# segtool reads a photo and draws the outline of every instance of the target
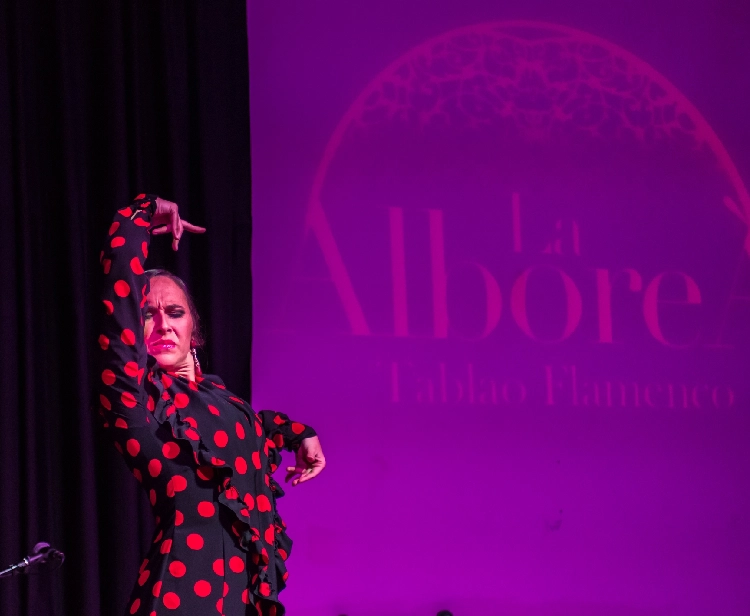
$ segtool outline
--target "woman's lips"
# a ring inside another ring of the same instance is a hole
[[[160,341],[150,345],[150,350],[153,352],[160,353],[172,351],[177,347],[176,343],[169,341]]]

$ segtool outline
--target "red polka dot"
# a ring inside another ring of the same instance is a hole
[[[174,398],[174,404],[177,408],[181,409],[186,407],[189,402],[189,398],[187,394],[181,393],[177,393]]]
[[[259,512],[267,512],[271,511],[271,505],[270,501],[267,496],[262,494],[257,496],[257,504]]]
[[[305,431],[305,427],[302,423],[293,422],[291,426],[292,430],[295,434],[301,434]]]
[[[250,604],[249,591],[248,589],[244,589],[241,595],[241,599],[244,603],[249,605]]]
[[[282,549],[278,549],[278,552],[282,559],[282,560],[286,560],[288,557],[287,553],[286,551]]]
[[[248,493],[244,495],[243,501],[250,510],[254,509],[255,504],[253,496],[249,493]]]
[[[179,492],[184,491],[187,487],[188,483],[184,476],[179,475],[175,475],[171,479],[173,486],[175,492]]]
[[[140,275],[144,273],[143,268],[138,257],[136,256],[131,259],[130,264],[131,269],[136,275]]]
[[[148,579],[150,575],[150,571],[148,570],[144,570],[140,575],[138,579],[138,585],[143,586]]]
[[[184,576],[186,572],[186,567],[181,561],[175,560],[170,563],[169,567],[169,571],[171,575],[175,577],[180,578]]]
[[[235,426],[236,432],[238,438],[243,439],[245,438],[245,432],[244,428],[241,423],[237,422]]]
[[[106,396],[102,395],[99,396],[100,403],[105,409],[110,410],[112,409],[111,404],[109,400]]]
[[[148,243],[144,241],[141,247],[144,258],[147,258],[148,254]]]
[[[200,436],[198,432],[192,428],[188,428],[185,432],[185,435],[191,440],[196,441],[200,440]]]
[[[152,459],[148,464],[148,468],[149,474],[153,477],[157,477],[162,469],[162,463],[157,459]]]
[[[276,414],[274,418],[274,423],[276,423],[278,425],[282,425],[285,423],[285,419],[278,414]]]
[[[213,570],[216,575],[223,577],[225,572],[224,559],[218,559],[213,562],[212,567]]]
[[[111,247],[114,248],[120,247],[124,245],[125,243],[125,238],[124,238],[120,236],[113,238],[110,243]]]
[[[110,259],[104,259],[102,262],[103,273],[106,275],[110,274],[111,269],[111,265],[112,263]]]
[[[228,442],[228,436],[225,431],[220,430],[215,433],[213,438],[216,445],[222,448],[226,446]]]
[[[138,572],[141,573],[145,570],[149,563],[149,559],[147,558],[145,559],[144,559],[139,568]]]
[[[115,294],[122,298],[127,297],[130,293],[130,287],[126,281],[122,280],[118,280],[114,285]]]
[[[149,490],[149,501],[152,506],[155,506],[156,502],[156,493],[154,489]]]
[[[128,345],[133,346],[136,341],[135,335],[133,331],[129,329],[124,329],[121,335],[122,342]]]
[[[261,467],[260,457],[260,453],[256,451],[251,454],[251,459],[253,464],[256,469],[260,469]]]
[[[229,591],[229,587],[227,583],[225,581],[223,584],[223,597],[225,597],[228,595]]]
[[[175,526],[180,526],[184,521],[184,514],[178,510],[176,510],[175,513]]]
[[[216,608],[219,613],[223,615],[223,598],[221,598],[217,601],[216,606]]]
[[[132,210],[130,207],[126,207],[119,210],[118,209],[118,213],[125,217],[129,218],[132,214]]]
[[[161,378],[161,382],[163,386],[167,389],[171,387],[173,381],[172,381],[171,377],[166,374],[162,374]]]
[[[266,530],[264,534],[264,538],[267,544],[273,545],[275,537],[274,529],[273,525],[270,525]]]
[[[162,448],[162,453],[166,458],[170,459],[174,459],[179,455],[180,451],[179,445],[176,442],[172,441],[171,442],[165,443]]]
[[[154,397],[149,396],[147,403],[147,408],[150,412],[154,412],[155,408],[155,402],[153,398]]]
[[[163,554],[168,554],[171,550],[172,544],[172,540],[170,539],[165,539],[162,543],[160,547],[160,553]]]
[[[196,428],[198,427],[196,419],[192,417],[188,417],[183,420],[191,426],[191,427]]]
[[[200,597],[204,598],[210,595],[211,591],[211,587],[210,583],[204,580],[198,580],[194,586],[194,592]]]
[[[235,573],[240,573],[245,570],[245,565],[244,560],[237,556],[234,556],[229,559],[229,568]]]
[[[235,466],[239,474],[245,474],[248,468],[247,463],[244,458],[240,456],[235,459]]]
[[[128,424],[125,420],[121,418],[117,418],[114,424],[116,428],[126,429],[128,428]]]
[[[137,376],[139,371],[139,367],[137,363],[132,361],[126,363],[124,367],[124,371],[128,376],[135,377]]]
[[[276,446],[280,448],[284,446],[284,440],[283,435],[279,434],[275,434],[273,438],[273,441]]]
[[[197,469],[196,473],[199,478],[205,481],[209,481],[213,478],[214,472],[213,468],[209,466],[202,466]]]
[[[137,218],[133,221],[136,226],[145,227],[149,227],[150,223],[149,222],[145,220],[140,218]]]
[[[138,454],[140,450],[140,446],[139,442],[135,439],[129,439],[126,443],[126,448],[129,454],[134,457]]]
[[[122,393],[121,398],[122,403],[129,408],[134,408],[136,405],[136,400],[132,393],[126,391]]]
[[[259,587],[259,589],[260,593],[264,596],[270,596],[270,586],[267,582],[262,582]]]
[[[105,369],[102,373],[101,377],[104,384],[110,386],[114,384],[116,380],[116,377],[113,371],[109,369]]]
[[[136,598],[132,605],[131,604],[130,611],[129,611],[131,615],[136,613],[138,611],[141,602],[139,598]]]
[[[208,410],[214,415],[219,416],[220,414],[219,410],[214,406],[212,405],[208,405]]]
[[[235,487],[231,486],[225,491],[225,496],[230,500],[236,500],[240,497]]]
[[[169,609],[177,609],[180,605],[180,601],[179,597],[176,593],[172,592],[166,592],[163,598],[163,602],[165,606]]]
[[[114,311],[113,303],[107,300],[103,300],[103,303],[105,307],[105,313],[108,315],[112,315]]]
[[[107,233],[111,236],[116,232],[120,225],[120,223],[116,221],[111,224],[111,225]]]
[[[103,334],[99,336],[98,341],[99,344],[102,349],[102,350],[106,350],[109,346],[109,339]]]
[[[256,421],[255,423],[255,427],[257,436],[261,437],[263,433],[262,431],[262,427],[260,423],[261,422]]]
[[[199,514],[203,517],[212,517],[215,512],[215,507],[213,503],[207,501],[203,501],[198,504],[197,509]]]
[[[192,533],[187,536],[186,540],[188,547],[194,550],[201,550],[204,544],[204,540],[201,535],[196,533]]]
[[[152,593],[154,597],[159,597],[161,592],[162,581],[160,580],[154,584],[152,591]]]

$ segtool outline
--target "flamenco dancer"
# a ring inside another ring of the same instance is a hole
[[[152,616],[169,614],[238,616],[242,615],[281,616],[286,612],[278,597],[288,578],[285,562],[292,547],[275,502],[284,492],[272,476],[281,462],[281,448],[296,452],[296,465],[287,467],[286,480],[295,485],[314,479],[325,467],[325,458],[314,429],[271,410],[255,413],[247,403],[229,391],[219,377],[202,373],[195,350],[203,343],[196,308],[182,280],[163,270],[143,271],[152,235],[171,234],[175,251],[184,232],[202,233],[206,230],[180,219],[177,204],[143,193],[115,214],[101,258],[103,308],[99,331],[100,365],[97,377],[101,419],[123,458],[149,497],[156,523],[154,541],[140,567],[126,614]]]

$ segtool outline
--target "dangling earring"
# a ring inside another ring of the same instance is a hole
[[[195,371],[197,375],[201,375],[202,373],[200,365],[195,347],[191,346],[190,350],[194,361],[195,367]]]

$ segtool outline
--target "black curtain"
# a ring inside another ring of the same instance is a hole
[[[92,286],[100,245],[113,212],[141,192],[152,192],[177,202],[186,220],[208,227],[206,236],[189,236],[174,255],[167,239],[155,240],[149,267],[166,267],[184,278],[191,287],[207,329],[208,345],[201,358],[205,371],[220,374],[234,392],[249,397],[251,314],[250,271],[250,158],[246,14],[244,0],[202,1],[160,1],[2,0],[0,10],[0,333],[0,568],[21,559],[41,539],[66,552],[66,561],[59,570],[0,580],[0,615],[121,615],[152,529],[147,502],[123,463],[99,430],[91,410],[91,351],[98,335],[94,328],[95,290]]]

